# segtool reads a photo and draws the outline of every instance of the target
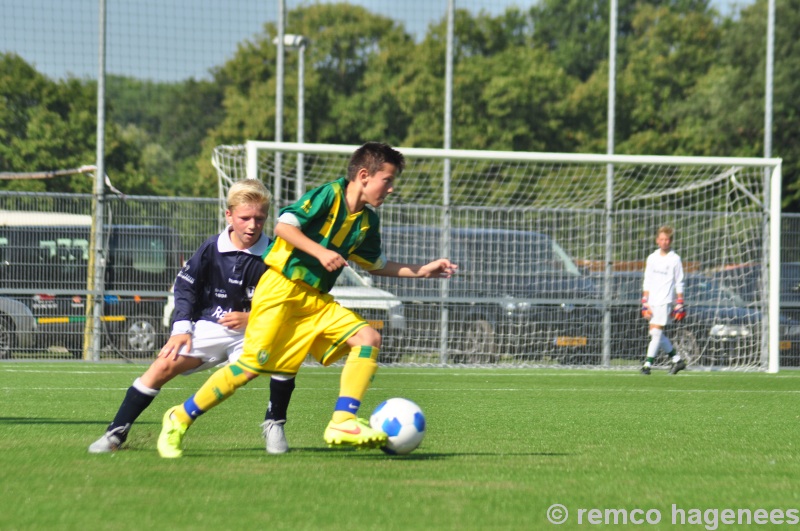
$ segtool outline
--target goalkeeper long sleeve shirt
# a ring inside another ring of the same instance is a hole
[[[649,292],[648,303],[653,306],[672,304],[675,299],[676,294],[683,294],[684,288],[684,275],[681,257],[673,251],[669,251],[666,255],[661,255],[660,248],[647,257],[643,283],[643,292]]]

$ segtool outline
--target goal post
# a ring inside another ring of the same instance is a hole
[[[781,159],[777,159],[772,167],[772,172],[767,174],[766,179],[768,183],[768,218],[769,222],[768,247],[768,317],[769,335],[768,350],[766,354],[768,373],[775,373],[779,372],[780,358],[779,354],[780,340],[780,323],[779,319],[780,313],[780,276],[781,264],[780,241],[781,220],[782,168]]]
[[[643,260],[655,249],[654,236],[660,224],[676,228],[675,250],[681,255],[690,282],[686,296],[690,318],[667,327],[667,335],[695,368],[778,372],[781,356],[800,356],[800,338],[781,338],[792,326],[782,327],[779,298],[781,159],[773,158],[608,155],[399,148],[408,163],[392,194],[380,209],[387,257],[399,261],[433,260],[440,249],[450,249],[462,270],[450,282],[375,278],[374,285],[399,298],[405,305],[408,325],[400,344],[405,361],[420,363],[471,363],[513,365],[571,365],[628,366],[641,364],[648,339],[645,324],[630,317],[637,313]],[[257,177],[272,189],[276,210],[298,199],[297,162],[302,164],[303,191],[344,176],[350,155],[357,146],[258,141],[247,141],[244,145],[216,147],[213,160],[220,176],[220,201],[234,180]]]

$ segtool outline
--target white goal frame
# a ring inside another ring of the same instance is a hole
[[[778,158],[712,157],[584,154],[549,153],[533,153],[399,147],[406,159],[435,159],[443,161],[443,175],[447,183],[449,164],[444,161],[463,159],[482,161],[608,165],[610,175],[615,165],[694,166],[725,166],[735,168],[764,168],[764,198],[753,198],[762,208],[766,215],[765,231],[768,231],[768,250],[765,254],[768,284],[766,306],[768,323],[766,327],[768,335],[766,352],[761,353],[761,369],[769,373],[776,373],[779,369],[780,344],[779,329],[780,242],[782,161]],[[244,145],[246,156],[246,177],[260,179],[271,185],[276,209],[282,206],[279,199],[286,196],[290,191],[281,189],[287,173],[294,173],[294,168],[281,168],[281,154],[333,154],[349,156],[357,146],[263,141],[249,140]],[[259,165],[259,155],[261,151],[275,152],[274,173],[270,176],[265,175]],[[445,207],[449,205],[449,185],[445,184],[445,196],[441,201]],[[298,192],[302,190],[304,182],[296,184]]]

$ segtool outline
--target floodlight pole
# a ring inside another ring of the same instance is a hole
[[[96,166],[93,196],[93,208],[90,255],[87,274],[86,322],[84,326],[83,359],[99,361],[102,336],[102,319],[104,300],[105,251],[103,245],[104,225],[103,221],[104,207],[104,187],[105,167],[104,160],[105,138],[105,85],[106,63],[106,0],[99,0],[98,55],[97,114]]]
[[[443,131],[444,129],[443,148],[449,151],[452,147],[452,115],[454,51],[455,43],[454,33],[455,17],[455,0],[447,0],[447,11],[445,73],[445,98]],[[451,191],[451,159],[448,157],[443,160],[443,191],[440,250],[445,257],[451,257],[450,229],[451,225],[450,195]],[[440,363],[446,364],[448,360],[448,340],[450,316],[447,304],[443,302],[440,305],[440,326],[439,349]],[[449,279],[441,280],[439,293],[442,301],[446,301],[449,295]]]
[[[297,143],[304,143],[304,89],[305,51],[309,41],[306,37],[296,34],[284,34],[283,41],[283,49],[298,51],[298,76]],[[295,189],[296,200],[302,196],[305,190],[303,157],[303,153],[297,153],[297,170]],[[280,40],[276,37],[272,42],[280,48]]]
[[[284,74],[284,44],[285,22],[285,0],[278,0],[277,38],[273,41],[277,44],[276,77],[276,105],[275,128],[275,142],[283,142],[283,96]],[[273,182],[273,208],[275,221],[277,221],[282,204],[282,153],[279,151],[275,153],[275,170]]]
[[[305,61],[306,39],[302,37],[301,44],[298,49],[298,97],[297,136],[297,142],[301,144],[304,142],[304,81]],[[299,199],[303,194],[305,190],[304,175],[304,162],[302,153],[297,153],[296,199]]]
[[[606,170],[606,234],[603,303],[602,352],[601,363],[604,367],[610,367],[611,349],[611,329],[612,323],[610,302],[613,296],[611,281],[613,268],[613,237],[614,215],[614,164],[608,163]],[[608,80],[607,155],[613,155],[615,148],[615,93],[616,89],[615,78],[616,74],[617,22],[617,13],[618,9],[617,0],[610,0],[609,9],[609,65]]]

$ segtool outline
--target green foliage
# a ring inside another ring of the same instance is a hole
[[[764,151],[764,108],[766,65],[765,61],[767,0],[759,0],[742,12],[739,24],[732,24],[726,33],[723,44],[724,62],[735,66],[731,80],[733,96],[728,103],[728,107],[739,119],[733,130],[726,131],[738,153],[753,153],[757,156],[762,156]],[[798,141],[800,118],[800,105],[797,95],[800,90],[800,45],[797,39],[797,29],[800,22],[800,0],[780,0],[776,2],[773,113],[773,133],[772,156],[783,158],[784,205],[795,211],[800,211],[800,145]]]
[[[123,135],[137,150],[134,174],[125,184],[124,191],[129,194],[146,192],[136,190],[150,189],[159,194],[182,195],[196,195],[202,187],[198,187],[197,169],[194,163],[202,152],[203,142],[210,130],[221,121],[223,114],[221,85],[207,81],[198,81],[191,79],[178,83],[157,83],[110,75],[108,80],[109,120],[122,127]],[[204,194],[217,189],[216,180],[209,173]]]
[[[721,18],[707,0],[620,0],[618,7],[618,23],[614,146],[620,154],[762,156],[764,149],[765,24],[767,0],[758,0],[732,18]],[[605,152],[607,144],[608,31],[609,5],[605,0],[542,0],[526,11],[513,7],[498,15],[457,9],[455,20],[452,138],[453,148],[530,151]],[[286,32],[305,35],[310,41],[305,52],[305,142],[353,145],[376,139],[402,146],[442,147],[444,139],[446,20],[435,21],[417,42],[397,22],[358,5],[321,3],[297,6],[288,12]],[[268,22],[260,33],[241,43],[233,57],[212,69],[213,80],[164,83],[113,76],[107,78],[108,114],[106,137],[107,171],[116,186],[129,194],[217,195],[217,176],[209,161],[214,146],[275,137],[276,97],[276,27]],[[95,161],[96,86],[91,80],[49,80],[14,54],[0,54],[0,171],[28,171],[75,167]],[[800,146],[798,138],[800,48],[794,32],[800,23],[800,0],[777,0],[772,155],[783,158],[784,204],[788,210],[800,209]],[[298,52],[286,49],[282,139],[295,140],[297,132]],[[93,183],[86,175],[47,181],[2,181],[1,189],[90,191]]]
[[[623,139],[619,144],[620,152],[637,153],[670,154],[676,152],[672,136],[677,120],[673,109],[676,104],[683,101],[691,90],[697,78],[705,73],[714,62],[718,33],[709,14],[705,13],[675,13],[664,7],[658,8],[646,6],[639,10],[633,21],[633,33],[628,41],[629,48],[628,61],[619,74],[618,90],[619,114],[618,131]]]
[[[93,86],[85,82],[71,79],[56,83],[39,74],[19,57],[13,54],[0,54],[0,170],[14,172],[38,171],[77,167],[94,162],[96,123],[94,111],[96,94]],[[91,191],[92,181],[83,176],[45,181],[0,181],[0,188],[16,190],[53,191]]]
[[[459,95],[454,104],[454,122],[460,125],[455,129],[454,144],[465,148],[524,151],[571,151],[573,147],[565,139],[565,115],[561,95],[572,91],[575,82],[550,61],[549,55],[539,49],[521,46],[508,49],[491,57],[476,56],[461,61],[456,70],[454,90]],[[491,121],[484,120],[484,116],[493,116]]]
[[[534,42],[545,47],[552,52],[555,62],[564,68],[567,72],[583,81],[587,80],[609,57],[609,2],[605,0],[543,0],[530,9],[530,14],[536,31],[534,35]],[[618,52],[624,55],[624,51],[631,49],[628,39],[635,33],[635,19],[642,10],[663,9],[684,15],[708,13],[709,0],[620,0],[618,4],[617,23],[617,34]]]

